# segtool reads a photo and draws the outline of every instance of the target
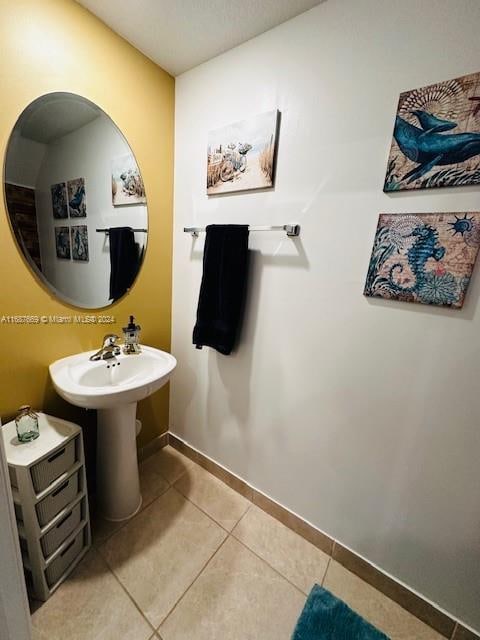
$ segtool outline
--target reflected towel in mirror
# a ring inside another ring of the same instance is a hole
[[[135,242],[135,238],[134,233],[131,227],[115,227],[109,229],[110,261],[111,266],[110,281],[110,299],[116,300],[123,296],[133,283],[139,269],[139,253],[138,246]]]

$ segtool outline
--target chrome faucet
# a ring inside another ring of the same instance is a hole
[[[120,339],[118,335],[112,334],[106,334],[103,339],[103,345],[101,349],[89,358],[90,361],[107,360],[119,355],[120,355],[121,351],[120,346],[116,343]]]

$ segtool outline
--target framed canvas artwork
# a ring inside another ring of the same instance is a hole
[[[72,258],[77,261],[89,261],[88,233],[86,225],[76,225],[71,227]]]
[[[273,110],[210,132],[208,136],[207,163],[207,194],[211,195],[248,190],[269,188],[274,186],[274,178],[279,117],[279,111]]]
[[[456,213],[380,214],[366,280],[364,294],[367,296],[458,308],[462,307],[480,244],[480,212],[463,212]]]
[[[66,185],[64,182],[55,184],[50,186],[51,193],[53,216],[56,219],[63,219],[68,218],[67,207],[67,194]]]
[[[69,226],[59,226],[54,228],[55,232],[55,238],[56,254],[57,258],[62,259],[66,259],[70,260],[71,256],[70,235]]]
[[[395,122],[384,187],[386,192],[410,189],[421,189],[437,187],[448,187],[480,184],[480,72],[405,92],[400,95]]]
[[[68,181],[67,185],[68,197],[68,204],[69,214],[71,218],[86,217],[87,213],[86,203],[85,178],[79,178]]]
[[[134,204],[146,204],[146,198],[145,190],[142,178],[134,156],[131,153],[112,159],[112,202],[114,206],[118,206]]]

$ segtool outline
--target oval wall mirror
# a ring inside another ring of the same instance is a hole
[[[29,105],[20,116],[10,137],[6,154],[4,174],[5,199],[13,233],[20,249],[35,274],[62,300],[79,307],[93,309],[107,306],[122,297],[131,287],[139,271],[146,248],[148,229],[147,207],[143,181],[131,148],[123,135],[113,122],[98,106],[81,96],[69,93],[58,92],[41,96]]]

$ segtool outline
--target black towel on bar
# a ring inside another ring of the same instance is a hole
[[[210,346],[225,355],[230,354],[234,346],[241,323],[245,296],[248,266],[248,225],[209,225],[206,229],[206,235],[203,264],[203,272],[197,312],[197,320],[193,333],[193,342],[197,347]]]
[[[110,263],[111,263],[110,284],[110,299],[116,300],[123,296],[127,290],[131,287],[139,269],[139,256],[138,247],[135,241],[134,233],[131,227],[115,227],[109,229]]]

